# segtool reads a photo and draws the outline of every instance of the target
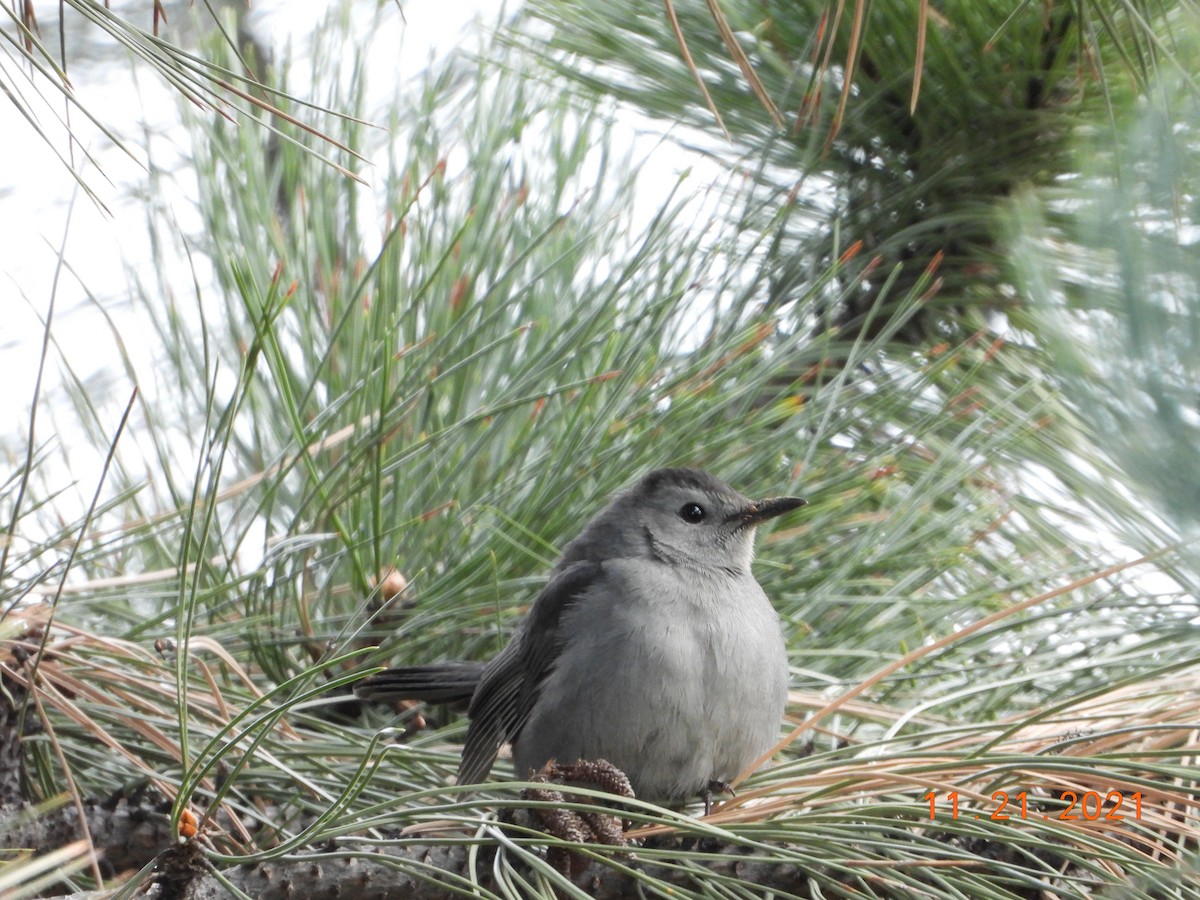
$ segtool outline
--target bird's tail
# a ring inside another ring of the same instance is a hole
[[[410,699],[442,703],[470,700],[482,676],[485,664],[481,662],[463,661],[394,668],[373,675],[355,684],[354,692],[362,700],[387,700]]]

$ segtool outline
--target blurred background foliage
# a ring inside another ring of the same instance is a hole
[[[37,646],[47,725],[24,741],[31,793],[96,795],[149,780],[182,807],[223,812],[211,835],[218,864],[439,817],[479,825],[447,787],[464,723],[436,712],[385,753],[371,738],[393,715],[345,708],[330,691],[368,665],[494,654],[534,595],[557,551],[610,494],[655,465],[699,464],[751,494],[802,493],[811,505],[761,537],[757,573],[785,621],[794,673],[793,726],[848,691],[860,702],[826,710],[754,783],[775,803],[728,826],[730,839],[786,859],[802,846],[809,889],[857,895],[1084,896],[1155,880],[1194,891],[1196,634],[1197,342],[1195,8],[1175,3],[723,3],[718,7],[764,88],[756,98],[705,5],[671,4],[695,66],[686,64],[668,14],[661,7],[534,0],[495,39],[432,68],[422,84],[372,94],[370,26],[337,13],[319,27],[312,54],[257,69],[271,87],[313,84],[314,131],[276,119],[273,132],[186,108],[200,227],[187,231],[155,203],[146,204],[157,264],[130,277],[146,330],[105,339],[154,342],[163,352],[149,369],[127,354],[123,395],[100,395],[78,379],[54,407],[59,436],[48,440],[35,415],[4,447],[15,473],[1,487],[0,603],[14,634]],[[929,822],[924,792],[936,782],[987,797],[995,787],[1147,789],[1177,810],[1124,826],[1143,843],[1106,840],[1095,829],[1046,829],[999,823]],[[130,385],[139,391],[93,512],[60,502],[76,441],[106,453]],[[648,213],[639,128],[720,165],[683,170]],[[374,162],[357,184],[309,151],[330,136]],[[888,867],[882,881],[853,874],[862,859]],[[205,51],[230,70],[240,63],[215,41]],[[396,596],[378,585],[394,569],[408,586]],[[364,783],[351,779],[359,763],[383,761]],[[970,862],[961,868],[919,864],[948,855]],[[1038,855],[1072,860],[1064,879]]]
[[[1154,52],[1165,39],[1147,28],[1147,20],[1166,22],[1180,13],[1118,3],[834,3],[812,0],[800,3],[740,2],[719,4],[733,36],[750,56],[775,111],[753,100],[705,4],[678,4],[678,20],[697,67],[693,73],[680,57],[679,44],[657,7],[546,2],[532,5],[547,26],[552,66],[590,91],[619,97],[659,119],[681,123],[704,150],[754,175],[763,199],[763,223],[776,233],[769,302],[784,305],[851,246],[863,244],[858,263],[843,270],[846,283],[855,282],[878,255],[886,264],[829,312],[836,324],[854,329],[881,320],[878,292],[893,264],[905,261],[908,282],[937,254],[946,289],[900,332],[907,341],[970,333],[970,314],[1018,309],[999,226],[1009,195],[1018,185],[1047,185],[1072,170],[1071,144],[1084,123],[1103,126],[1136,96],[1161,65],[1181,64],[1175,56]],[[705,83],[729,136],[723,141],[695,85]]]

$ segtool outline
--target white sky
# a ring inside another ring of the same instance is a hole
[[[0,132],[8,137],[0,150],[0,297],[7,313],[0,317],[0,366],[6,390],[0,392],[0,417],[11,424],[25,419],[32,399],[43,330],[58,272],[53,334],[57,352],[52,352],[42,399],[59,382],[60,358],[99,392],[113,378],[112,392],[122,406],[128,393],[118,351],[120,340],[141,366],[152,363],[154,348],[140,339],[139,308],[130,302],[130,273],[144,271],[152,264],[145,212],[147,141],[154,165],[170,170],[188,138],[179,121],[179,97],[157,74],[115,49],[107,61],[71,63],[77,98],[130,147],[133,159],[75,109],[70,112],[71,127],[103,169],[103,177],[91,166],[79,166],[109,212],[104,212],[81,192],[63,165],[11,103],[0,103]],[[403,4],[352,3],[350,14],[370,35],[374,90],[404,91],[410,78],[415,91],[423,68],[488,29],[515,6],[494,0],[408,0]],[[672,146],[659,147],[646,122],[631,115],[623,126],[643,162],[635,214],[649,222],[684,168],[697,168],[690,182],[696,192],[720,178],[719,169]],[[309,35],[338,4],[329,0],[264,0],[254,5],[250,21],[256,33],[302,57]],[[0,80],[19,86],[41,128],[51,135],[53,145],[63,156],[71,152],[62,124],[63,98],[40,81],[42,100],[9,46],[0,51]],[[187,178],[156,183],[152,200],[176,219],[185,232],[198,227]],[[119,0],[113,8],[143,26],[150,24],[144,0]],[[185,2],[176,0],[166,35],[189,31]],[[56,52],[55,18],[42,22],[47,43]],[[173,282],[189,286],[192,275],[181,263]],[[73,39],[82,43],[79,24],[68,30],[68,60]],[[303,96],[304,86],[295,82],[291,88]],[[60,257],[68,267],[58,273]]]
[[[0,420],[13,424],[26,416],[33,395],[44,317],[48,315],[60,258],[67,266],[58,274],[53,333],[58,353],[83,380],[104,379],[120,365],[116,338],[101,308],[113,318],[130,352],[148,357],[152,349],[135,339],[140,326],[129,302],[129,268],[136,270],[151,262],[143,196],[149,183],[145,167],[147,134],[151,134],[153,163],[169,167],[188,138],[179,122],[178,95],[145,65],[135,65],[117,48],[103,65],[82,63],[71,72],[77,98],[134,151],[133,160],[75,108],[69,112],[71,127],[104,171],[102,177],[93,166],[78,166],[109,212],[104,212],[81,192],[55,153],[71,154],[63,126],[64,100],[41,79],[31,78],[7,43],[0,54],[0,81],[17,87],[40,128],[51,136],[52,150],[12,103],[0,103],[0,134],[6,135],[0,153],[0,298],[6,313],[0,317],[0,367],[6,388],[0,392]],[[394,76],[415,78],[430,61],[458,45],[477,20],[485,27],[496,21],[504,6],[496,0],[417,1],[388,9],[375,33],[376,46],[393,47],[387,63]],[[278,47],[289,41],[297,48],[336,3],[325,0],[268,0],[256,3],[251,22]],[[178,196],[154,196],[185,228],[196,223],[189,197],[181,190]],[[124,0],[112,6],[144,27],[147,4],[139,0]],[[55,19],[42,21],[46,41],[56,50]],[[51,357],[45,391],[57,383],[59,366]],[[355,17],[374,17],[373,2],[353,6]],[[170,28],[180,28],[181,12],[173,10]]]

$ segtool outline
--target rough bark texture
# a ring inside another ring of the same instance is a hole
[[[24,694],[14,682],[0,673],[0,808],[19,805],[24,801],[23,780],[23,758],[20,734],[23,727],[21,705],[13,695],[13,691],[17,690],[17,695],[23,702]],[[13,698],[13,702],[8,701],[9,696]]]
[[[387,856],[418,861],[439,872],[468,876],[468,847],[457,846],[382,848],[378,845],[343,844],[338,847],[336,859],[328,856],[298,857],[224,870],[221,875],[242,891],[258,900],[377,900],[400,897],[416,900],[457,900],[463,894],[450,890],[444,877],[431,870],[424,880],[387,864]],[[794,866],[766,864],[732,851],[727,857],[708,866],[708,872],[762,885],[764,893],[775,891],[807,896],[805,875]],[[624,872],[594,863],[573,881],[596,900],[620,900],[640,896],[637,881]],[[216,900],[229,897],[228,891],[212,874],[199,870],[186,886],[173,881],[160,882],[144,896],[158,900]],[[643,868],[667,884],[696,886],[694,878],[678,870],[643,864]],[[371,854],[347,858],[344,854]]]
[[[107,874],[139,868],[170,844],[170,828],[167,813],[169,806],[163,799],[145,793],[127,797],[115,797],[100,801],[86,800],[83,805],[88,831],[96,848],[100,851],[102,864]],[[45,852],[85,837],[74,804],[69,804],[33,819],[28,818],[28,806],[0,806],[0,849],[27,848]]]
[[[161,900],[213,900],[230,897],[222,878],[256,900],[379,900],[402,897],[418,900],[448,900],[462,896],[447,887],[447,877],[470,878],[470,848],[462,845],[436,846],[345,842],[282,859],[222,869],[218,878],[212,871],[200,847],[194,841],[171,846],[167,817],[149,802],[140,804],[129,798],[112,807],[103,803],[88,803],[89,826],[108,873],[134,870],[156,859],[152,883],[140,896]],[[20,822],[0,812],[0,846],[52,849],[78,837],[78,822],[73,807],[60,809],[31,822]],[[726,848],[723,856],[706,867],[714,873],[760,884],[764,890],[806,895],[805,874],[796,867],[758,861],[737,848]],[[593,862],[572,880],[597,900],[614,900],[639,896],[637,882],[624,872]],[[668,884],[695,886],[695,879],[685,873],[638,860],[634,857],[621,859],[621,865],[643,869]],[[477,859],[475,875],[489,887],[490,862],[485,852],[482,866]],[[411,865],[402,869],[388,860],[421,862],[423,878],[413,873]],[[107,896],[106,891],[71,895],[69,900],[92,900]]]

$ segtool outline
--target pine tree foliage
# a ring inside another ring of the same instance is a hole
[[[116,439],[122,406],[76,382],[73,414],[110,464],[87,513],[64,502],[61,461],[73,452],[30,420],[0,495],[7,536],[0,559],[0,665],[25,722],[22,741],[0,747],[23,765],[23,779],[0,782],[5,802],[162,797],[164,827],[201,835],[163,857],[219,885],[292,864],[291,875],[359,864],[477,897],[583,895],[614,883],[652,895],[931,897],[1196,896],[1197,568],[1185,543],[1194,405],[1194,95],[1187,75],[1161,80],[1135,63],[1186,58],[1185,7],[1147,11],[1148,32],[1098,6],[963,4],[959,11],[904,4],[863,5],[859,44],[847,35],[859,5],[720,6],[786,126],[778,130],[700,5],[673,4],[694,61],[733,141],[724,144],[661,10],[544,2],[535,20],[372,106],[366,40],[350,54],[340,18],[325,25],[310,74],[282,62],[273,77],[321,85],[324,130],[376,162],[371,191],[307,153],[309,132],[284,125],[276,135],[202,112],[190,114],[202,228],[186,234],[148,209],[162,259],[131,282],[162,359],[152,370],[127,367],[138,394]],[[785,620],[794,687],[775,765],[751,776],[710,819],[633,804],[636,859],[601,843],[583,846],[591,882],[573,882],[546,862],[545,847],[563,842],[498,815],[530,805],[504,764],[481,796],[450,785],[464,723],[449,711],[363,710],[345,701],[346,685],[374,665],[490,656],[526,609],[556,552],[606,496],[654,465],[704,465],[751,493],[801,492],[811,506],[761,535],[756,573]],[[717,188],[684,174],[650,218],[635,212],[637,159],[620,146],[615,100],[691,127],[676,132],[730,166]],[[99,864],[57,874],[60,893],[117,876]],[[8,868],[5,890],[42,891],[41,872]],[[1097,149],[1097,109],[1118,121]],[[1150,108],[1134,120],[1121,99],[1140,93]],[[1139,339],[1126,360],[1112,352],[1130,333]],[[925,8],[923,56],[912,27]],[[923,75],[912,112],[914,59]]]

